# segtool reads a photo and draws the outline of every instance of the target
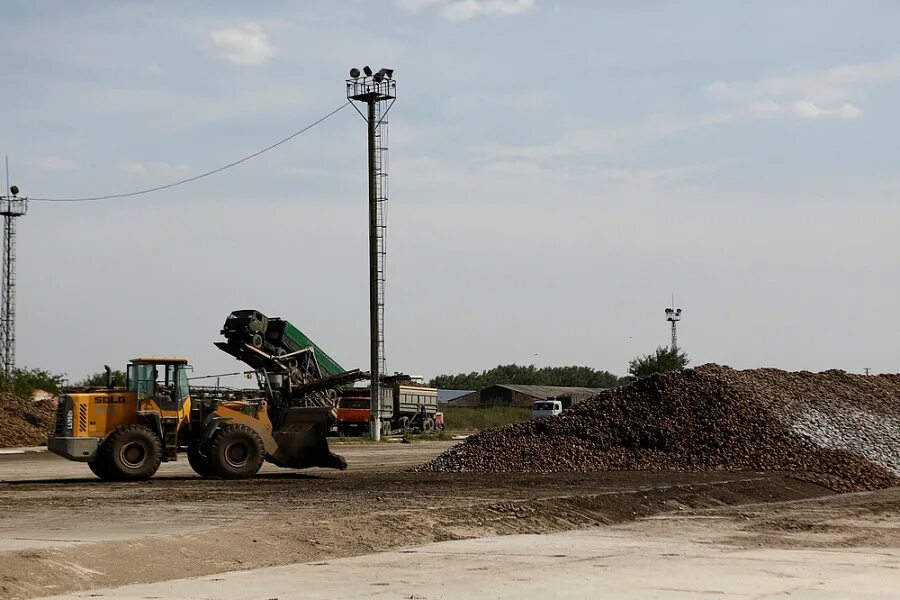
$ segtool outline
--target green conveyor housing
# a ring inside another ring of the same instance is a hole
[[[292,352],[312,348],[317,362],[324,375],[334,376],[342,373],[346,370],[327,354],[316,344],[302,332],[289,322],[279,318],[273,318],[268,321],[266,336],[266,341],[275,346],[283,348],[288,352]]]

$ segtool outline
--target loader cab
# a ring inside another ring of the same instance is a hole
[[[154,402],[160,410],[166,413],[172,412],[179,413],[188,411],[189,390],[187,374],[188,367],[187,359],[179,358],[161,358],[150,357],[133,359],[127,367],[127,390],[136,393],[139,407],[143,410],[149,410]]]

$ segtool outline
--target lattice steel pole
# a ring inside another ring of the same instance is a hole
[[[666,309],[666,320],[671,323],[671,349],[673,353],[677,353],[678,348],[677,341],[677,331],[676,324],[681,318],[682,309],[674,307],[674,299],[671,307]]]
[[[0,197],[0,214],[4,219],[3,256],[2,281],[0,285],[0,329],[0,351],[4,375],[8,380],[16,365],[16,329],[15,325],[16,315],[16,295],[15,291],[16,273],[15,267],[16,255],[16,219],[24,215],[27,211],[27,198],[18,197],[19,189],[15,186],[8,186],[8,161],[7,159],[7,188],[10,194]]]

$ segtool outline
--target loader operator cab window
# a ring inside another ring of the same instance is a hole
[[[139,400],[154,397],[156,392],[155,386],[156,380],[154,364],[128,364],[128,387],[129,391],[136,392]]]
[[[188,381],[185,365],[177,364],[132,364],[128,366],[129,372],[129,390],[137,393],[139,400],[152,398],[156,400],[160,407],[165,410],[173,410],[178,408],[189,395]]]

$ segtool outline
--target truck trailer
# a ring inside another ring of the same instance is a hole
[[[427,433],[444,428],[443,413],[438,411],[437,389],[413,384],[407,377],[394,375],[387,377],[383,380],[380,414],[383,434],[398,432]],[[371,419],[370,391],[366,388],[356,388],[344,391],[338,400],[337,423],[338,432],[345,435],[364,435],[368,430],[368,425]]]

